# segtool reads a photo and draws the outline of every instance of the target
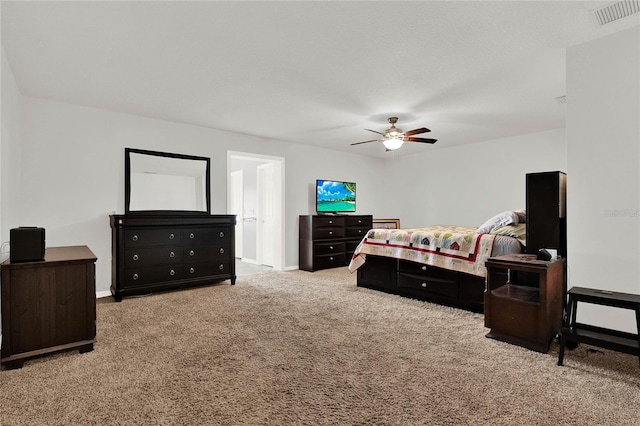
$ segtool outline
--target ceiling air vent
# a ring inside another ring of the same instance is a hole
[[[623,18],[640,12],[640,0],[624,0],[615,2],[599,8],[593,9],[590,11],[597,24],[601,26]]]

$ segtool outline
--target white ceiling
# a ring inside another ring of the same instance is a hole
[[[406,154],[564,127],[565,107],[554,100],[565,93],[565,48],[640,24],[638,14],[598,28],[588,11],[609,2],[592,1],[499,1],[335,2],[331,1],[243,2],[132,2],[2,2],[2,45],[22,93],[26,95],[287,141],[377,156],[387,155],[379,142],[350,147],[349,143],[376,138],[364,128],[382,131],[388,127],[387,117],[397,114],[402,130],[428,126],[433,132],[418,136],[438,138],[436,145],[406,144],[397,154]]]

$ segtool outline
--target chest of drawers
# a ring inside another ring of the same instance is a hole
[[[112,232],[112,279],[111,292],[116,300],[120,301],[124,296],[149,293],[155,291],[209,283],[231,279],[231,284],[235,284],[235,215],[199,215],[110,215]]]
[[[306,215],[299,217],[299,268],[306,271],[312,271],[348,265],[356,248],[368,230],[372,228],[372,215],[346,215],[340,216]]]

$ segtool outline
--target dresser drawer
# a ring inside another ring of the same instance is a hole
[[[346,237],[358,237],[362,238],[366,235],[367,231],[371,228],[367,227],[347,227],[346,230]]]
[[[124,250],[124,262],[125,268],[134,268],[158,265],[176,264],[182,262],[183,258],[183,251],[181,246],[163,246],[161,247],[131,248]]]
[[[348,227],[353,226],[361,226],[366,228],[369,229],[372,227],[372,217],[370,216],[347,216],[345,219],[347,228]]]
[[[345,227],[337,228],[326,228],[313,228],[313,239],[324,239],[345,238]]]
[[[346,258],[344,252],[333,255],[328,254],[326,255],[318,255],[314,256],[314,265],[315,269],[322,269],[333,268],[347,265],[346,264]]]
[[[171,265],[125,269],[124,274],[124,286],[131,287],[140,286],[155,283],[159,283],[178,280],[184,278],[184,267],[180,264],[175,265]]]
[[[345,250],[345,242],[326,242],[324,243],[314,243],[314,253],[317,255],[322,255],[343,253]]]
[[[333,217],[329,216],[325,217],[323,216],[313,217],[313,228],[330,227],[345,227],[345,217]]]
[[[209,227],[207,228],[202,228],[186,229],[182,231],[182,236],[184,244],[192,246],[213,245],[218,244],[221,242],[230,242],[231,238],[231,233],[228,227]]]
[[[183,253],[183,260],[190,263],[208,261],[213,261],[216,259],[224,259],[229,258],[231,251],[231,245],[223,243],[213,246],[203,246],[185,247]]]
[[[228,257],[224,259],[219,259],[209,262],[201,262],[189,264],[185,264],[184,269],[184,276],[190,278],[194,278],[221,275],[225,275],[229,273],[231,261]]]
[[[124,231],[124,247],[140,247],[166,245],[173,245],[180,244],[181,240],[181,233],[179,229],[169,228],[158,228],[154,229],[128,229]]]

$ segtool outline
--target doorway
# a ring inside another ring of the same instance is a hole
[[[228,184],[227,199],[228,213],[237,215],[236,236],[236,255],[241,261],[252,264],[269,266],[276,270],[284,270],[284,158],[248,153],[228,151]]]

